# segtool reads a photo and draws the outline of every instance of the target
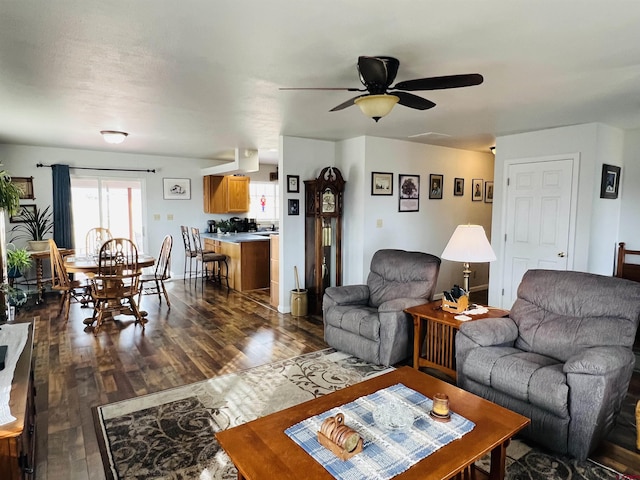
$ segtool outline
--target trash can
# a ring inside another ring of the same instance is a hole
[[[307,289],[295,289],[291,291],[291,312],[292,316],[306,316],[308,311],[307,296]]]

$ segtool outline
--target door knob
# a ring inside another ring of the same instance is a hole
[[[556,255],[559,257],[564,258],[566,256],[565,252],[560,252]]]

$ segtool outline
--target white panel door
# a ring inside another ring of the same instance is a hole
[[[574,163],[572,158],[528,163],[518,163],[509,165],[507,171],[508,180],[506,202],[507,216],[505,242],[505,256],[503,280],[504,292],[503,306],[510,309],[517,296],[517,288],[525,272],[529,269],[537,268],[559,270],[566,270],[571,252],[569,248],[572,203],[575,197],[573,177]]]

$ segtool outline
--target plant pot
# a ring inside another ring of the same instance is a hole
[[[40,241],[33,240],[29,240],[28,243],[31,251],[48,251],[49,249],[49,244],[48,240],[38,240]]]

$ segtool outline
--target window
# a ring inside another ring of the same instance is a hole
[[[249,218],[255,218],[257,223],[264,222],[273,222],[278,220],[279,216],[279,185],[275,182],[255,182],[251,181],[249,185],[250,187],[250,203]]]
[[[71,183],[73,220],[74,226],[74,243],[77,250],[84,251],[86,233],[93,227],[99,227],[108,228],[114,237],[123,237],[132,240],[136,245],[141,254],[144,250],[144,244],[142,214],[143,209],[142,198],[142,191],[143,181],[139,179],[111,178],[97,177],[81,177],[71,176]]]

